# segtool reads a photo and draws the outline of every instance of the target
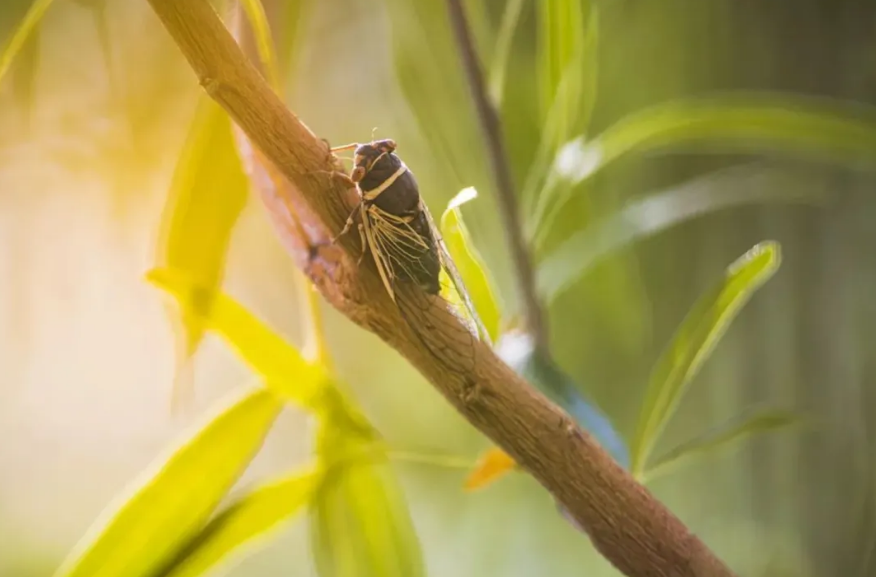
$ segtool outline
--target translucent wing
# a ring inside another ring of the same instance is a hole
[[[439,253],[443,267],[451,281],[455,290],[463,304],[468,315],[470,321],[474,323],[479,338],[487,343],[491,344],[489,335],[480,318],[477,312],[461,277],[447,249],[439,229],[436,225],[428,208],[421,198],[420,201],[420,207],[426,216],[428,220],[437,244]]]

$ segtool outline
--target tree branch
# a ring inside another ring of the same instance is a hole
[[[548,335],[544,312],[538,297],[533,266],[521,224],[512,175],[505,150],[501,124],[498,113],[488,97],[481,68],[463,6],[460,0],[447,0],[450,19],[471,93],[486,143],[505,232],[515,270],[515,276],[523,303],[524,328],[532,337],[538,349],[545,354],[548,350]]]
[[[546,488],[588,534],[596,548],[619,569],[629,576],[732,577],[732,573],[685,526],[622,469],[566,414],[529,385],[497,357],[489,346],[477,340],[471,346],[459,341],[457,331],[466,330],[451,310],[435,308],[431,338],[438,340],[446,352],[441,359],[417,339],[382,286],[372,262],[356,267],[356,257],[361,247],[353,234],[342,239],[342,246],[329,246],[314,250],[339,231],[357,199],[356,190],[330,173],[338,168],[326,145],[286,109],[245,56],[206,0],[148,0],[210,95],[223,107],[289,186],[278,188],[265,181],[259,183],[266,206],[291,255],[333,306],[364,328],[375,333],[409,360],[470,422],[503,449]],[[453,361],[473,356],[476,362],[469,370],[451,370]]]

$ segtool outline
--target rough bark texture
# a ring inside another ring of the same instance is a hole
[[[374,332],[405,357],[472,423],[537,479],[586,531],[596,548],[625,575],[640,577],[729,577],[734,574],[678,519],[621,468],[571,418],[525,382],[496,356],[488,345],[475,341],[471,346],[458,339],[461,326],[451,311],[433,307],[435,326],[447,327],[447,335],[433,330],[431,337],[444,340],[445,359],[435,357],[414,335],[383,288],[372,263],[355,266],[360,249],[355,234],[345,236],[339,246],[325,245],[340,229],[356,201],[356,192],[342,179],[332,175],[337,168],[324,143],[293,115],[270,89],[247,59],[206,0],[149,0],[152,6],[192,67],[204,88],[229,114],[257,148],[283,176],[289,185],[278,189],[265,181],[262,198],[292,257],[304,269],[328,301],[357,324]],[[475,362],[470,370],[451,370],[454,359],[470,358],[473,345]],[[252,175],[270,180],[269,175],[255,169]]]

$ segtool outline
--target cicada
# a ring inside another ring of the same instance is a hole
[[[353,144],[332,148],[332,152],[354,149],[353,167],[349,177],[356,185],[361,199],[336,239],[357,226],[362,244],[363,255],[369,250],[384,287],[412,329],[432,353],[443,358],[444,352],[435,348],[440,340],[430,333],[439,328],[434,324],[441,315],[430,314],[430,307],[453,303],[460,304],[458,319],[464,322],[468,338],[489,339],[430,212],[420,196],[418,184],[412,172],[395,153],[397,143],[389,138],[364,144]],[[419,297],[401,288],[403,283],[415,285],[426,294]],[[448,287],[442,278],[442,270],[450,282]],[[454,358],[451,363],[458,363],[462,359]],[[446,333],[455,329],[448,326]]]

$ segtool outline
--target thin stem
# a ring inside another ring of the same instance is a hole
[[[548,343],[544,312],[537,295],[534,270],[519,216],[512,176],[504,145],[499,114],[489,99],[468,23],[460,0],[447,0],[450,18],[477,113],[485,139],[496,188],[503,223],[514,265],[516,279],[523,302],[523,316],[525,328],[532,336],[538,348],[544,351],[548,349]]]
[[[442,468],[459,469],[472,469],[477,466],[477,462],[467,459],[450,455],[432,454],[420,454],[411,452],[391,450],[387,455],[395,461],[428,465]]]

